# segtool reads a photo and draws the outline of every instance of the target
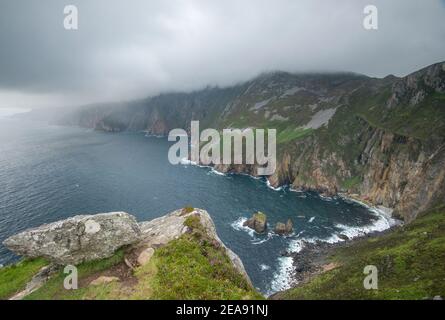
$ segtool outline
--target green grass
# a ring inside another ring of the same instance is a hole
[[[290,128],[290,127],[283,130],[279,130],[277,133],[277,144],[282,144],[302,138],[312,133],[314,130],[310,128]]]
[[[263,298],[248,283],[244,277],[234,268],[223,247],[213,239],[209,238],[196,216],[190,216],[184,224],[194,230],[155,252],[154,263],[157,270],[156,276],[152,280],[153,299],[191,299],[206,300],[221,299],[225,300],[238,299],[259,299]]]
[[[349,178],[343,181],[342,185],[341,185],[343,189],[349,190],[352,189],[361,183],[362,179],[358,176],[354,176],[354,177]]]
[[[340,265],[338,268],[315,277],[307,283],[282,293],[279,298],[286,299],[418,299],[431,298],[437,295],[445,297],[445,206],[441,206],[414,221],[410,224],[381,237],[361,241],[349,247],[337,249],[335,253],[330,259]],[[378,290],[366,290],[363,286],[364,275],[363,270],[366,265],[375,265],[378,269]]]
[[[0,299],[6,299],[10,297],[24,289],[26,284],[30,281],[35,274],[43,267],[49,263],[45,260],[40,258],[39,259],[27,260],[23,260],[17,264],[5,267],[0,269]]]
[[[63,285],[65,277],[69,274],[64,273],[62,269],[47,282],[44,286],[27,296],[25,299],[32,300],[50,300],[54,299],[67,300],[72,300],[93,298],[96,299],[107,299],[111,297],[111,289],[115,284],[113,283],[105,285],[88,287],[89,286],[80,287],[76,290],[66,290]],[[120,249],[110,258],[84,263],[77,266],[78,270],[78,277],[80,283],[83,279],[95,274],[106,270],[122,262],[124,255],[124,249]]]
[[[264,212],[257,211],[259,212],[256,212],[253,216],[254,219],[261,222],[262,223],[266,223],[267,218],[266,214],[262,213]]]

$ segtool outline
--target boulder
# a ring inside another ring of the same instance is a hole
[[[139,266],[143,266],[147,264],[150,260],[152,257],[154,253],[154,249],[150,247],[145,249],[139,254],[139,255],[137,259]]]
[[[292,233],[293,229],[293,224],[290,218],[288,220],[286,223],[286,224],[279,222],[276,225],[274,231],[275,233],[283,235]]]
[[[43,257],[57,264],[65,265],[68,264],[77,264],[88,261],[110,257],[116,250],[126,245],[132,244],[140,240],[141,235],[141,231],[135,218],[127,213],[123,212],[116,212],[93,215],[81,215],[70,218],[25,231],[6,239],[3,243],[7,248],[19,255],[32,258],[39,257]]]
[[[258,233],[263,233],[266,231],[267,225],[267,217],[264,213],[260,212],[256,212],[252,217],[253,218],[248,219],[243,225],[248,227],[254,230]]]

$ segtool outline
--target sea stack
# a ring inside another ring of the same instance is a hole
[[[292,219],[288,219],[286,223],[286,224],[279,222],[276,225],[274,231],[278,234],[284,235],[292,233],[293,229],[293,224],[291,220]]]
[[[259,211],[253,215],[252,218],[248,219],[243,225],[248,227],[254,230],[258,233],[263,233],[266,231],[267,227],[267,215],[262,212]]]

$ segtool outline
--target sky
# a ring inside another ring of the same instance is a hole
[[[235,0],[0,0],[0,108],[11,107],[31,108],[72,106],[90,103],[138,99],[164,92],[197,90],[207,86],[227,86],[248,80],[263,72],[278,70],[293,72],[309,72],[350,71],[378,77],[394,74],[402,76],[433,63],[445,60],[445,0]],[[378,8],[378,30],[367,30],[363,27],[364,9],[370,3]],[[65,5],[75,5],[78,10],[78,30],[65,30],[64,25],[64,9]]]

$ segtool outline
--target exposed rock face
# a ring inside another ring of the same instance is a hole
[[[279,222],[276,225],[274,231],[278,234],[284,235],[292,233],[293,229],[293,224],[290,218],[288,220],[286,223],[286,224]]]
[[[263,233],[266,231],[267,227],[267,217],[264,213],[260,212],[257,212],[249,219],[245,222],[244,221],[244,226],[246,226],[254,230],[258,233]]]
[[[93,215],[85,215],[77,216],[61,221],[56,222],[22,232],[9,238],[4,241],[4,245],[13,252],[28,257],[44,257],[57,264],[78,264],[82,262],[110,257],[115,251],[123,246],[135,243],[141,239],[141,231],[138,224],[133,216],[123,212],[116,212]]]

